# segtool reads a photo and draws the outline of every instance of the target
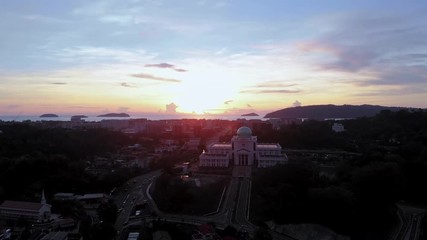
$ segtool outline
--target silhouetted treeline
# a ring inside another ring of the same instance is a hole
[[[0,156],[9,157],[15,157],[34,152],[39,152],[47,154],[61,154],[71,158],[81,158],[92,155],[110,151],[118,146],[122,146],[130,143],[130,139],[120,132],[115,132],[104,129],[86,129],[82,130],[58,128],[42,128],[36,127],[23,123],[17,123],[12,125],[2,125],[1,129],[3,133],[0,136]]]
[[[361,155],[343,160],[326,173],[322,167],[315,163],[292,161],[287,165],[257,171],[253,179],[252,220],[259,222],[272,219],[280,223],[305,223],[310,222],[324,225],[342,234],[350,235],[354,239],[385,239],[397,222],[396,209],[396,202],[404,202],[408,204],[427,204],[427,134],[427,113],[422,111],[384,111],[374,117],[343,121],[346,131],[341,133],[335,133],[331,130],[332,122],[324,121],[320,122],[309,121],[299,125],[290,125],[277,132],[269,131],[256,133],[260,139],[269,135],[286,147],[333,149],[356,151]]]
[[[218,202],[219,202],[222,192],[226,184],[228,184],[228,179],[221,179],[208,184],[203,184],[199,187],[196,187],[194,182],[185,182],[178,176],[165,172],[156,181],[155,191],[153,192],[153,196],[159,208],[163,211],[167,212],[191,214],[204,214],[216,211]]]
[[[323,121],[307,120],[300,124],[292,124],[283,126],[280,130],[276,131],[271,128],[255,129],[253,135],[258,136],[258,142],[279,142],[283,148],[308,149],[323,149],[327,148],[334,149],[339,149],[351,151],[355,150],[354,142],[346,138],[346,133],[337,134],[331,130],[332,123],[328,121]]]
[[[72,130],[57,128],[50,129],[34,127],[24,123],[1,125],[0,144],[0,202],[6,198],[13,199],[32,199],[35,193],[39,193],[42,188],[46,189],[47,193],[64,192],[99,192],[108,191],[117,184],[124,181],[131,175],[132,169],[120,169],[114,173],[108,174],[101,177],[90,175],[85,172],[86,162],[93,155],[103,155],[114,152],[120,147],[131,143],[131,139],[121,133],[102,129]]]

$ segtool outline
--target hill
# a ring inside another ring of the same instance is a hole
[[[315,105],[296,107],[292,107],[283,109],[266,114],[265,118],[306,118],[315,119],[338,118],[348,118],[369,117],[374,116],[380,112],[384,110],[397,111],[409,108],[397,107],[390,107],[375,105],[331,105]]]
[[[130,117],[130,115],[126,113],[109,113],[105,114],[99,115],[96,117]]]
[[[48,113],[47,114],[43,114],[39,116],[42,118],[47,118],[60,117],[56,114]]]
[[[240,116],[260,116],[256,113],[251,112],[253,113],[243,114]]]

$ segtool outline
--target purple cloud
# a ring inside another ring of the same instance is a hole
[[[263,94],[267,94],[288,93],[295,93],[302,92],[298,89],[292,88],[289,87],[293,87],[299,85],[297,84],[291,83],[289,84],[283,83],[280,81],[266,81],[268,82],[261,83],[251,87],[251,89],[243,90],[239,92],[242,93],[248,93]]]
[[[360,46],[346,46],[339,43],[335,43],[322,40],[307,42],[298,44],[298,49],[303,52],[308,53],[313,53],[322,54],[328,56],[321,62],[317,63],[320,68],[340,71],[344,71],[355,72],[370,66],[375,59],[377,55],[369,49],[365,49]]]
[[[145,67],[154,67],[159,68],[170,69],[174,70],[178,72],[187,72],[187,70],[180,68],[178,68],[174,65],[166,63],[161,63],[157,64],[146,64]]]
[[[145,67],[150,67],[165,68],[174,68],[174,65],[166,63],[161,63],[157,64],[146,64]]]
[[[283,88],[296,86],[299,84],[286,84],[279,81],[271,81],[267,82],[261,83],[255,86],[255,87],[260,88]]]
[[[121,84],[120,82],[120,86],[130,88],[136,88],[137,86],[135,84],[126,82],[122,82]]]
[[[377,75],[375,79],[365,80],[367,81],[356,80],[352,80],[351,83],[358,86],[367,87],[376,85],[391,86],[405,86],[409,89],[413,89],[413,92],[416,93],[421,89],[427,90],[427,66],[400,66],[398,67],[390,68],[385,68]]]
[[[384,64],[398,68],[400,64],[409,65],[425,63],[427,52],[415,49],[423,49],[427,46],[426,42],[421,39],[427,39],[427,29],[424,24],[421,24],[423,18],[416,14],[404,16],[374,14],[370,15],[366,14],[362,17],[357,15],[341,17],[328,26],[329,30],[322,35],[314,39],[297,44],[297,48],[306,56],[316,56],[315,61],[313,64],[322,69],[337,71],[352,72],[358,72],[364,70],[376,70],[380,71],[384,68]],[[396,60],[396,56],[404,57]]]
[[[181,82],[181,80],[174,79],[170,78],[165,78],[152,75],[150,74],[141,73],[137,74],[131,74],[130,76],[138,78],[148,79],[153,80],[167,82]]]
[[[260,90],[256,89],[258,90],[244,90],[239,92],[242,93],[247,93],[264,94],[269,94],[286,93],[298,93],[302,91],[296,89],[295,90],[285,89],[280,89],[274,90],[268,89],[264,90]]]

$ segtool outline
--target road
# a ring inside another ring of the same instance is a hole
[[[131,179],[128,181],[123,190],[120,195],[116,196],[116,204],[122,208],[117,220],[115,227],[121,232],[122,228],[130,226],[139,226],[145,222],[156,220],[163,220],[173,222],[200,225],[209,222],[215,223],[216,227],[222,229],[228,226],[232,226],[238,230],[247,232],[251,237],[258,228],[248,220],[250,200],[251,179],[246,177],[232,177],[228,186],[218,213],[207,216],[202,216],[178,214],[173,214],[165,213],[159,210],[155,202],[149,194],[150,189],[153,185],[153,180],[161,174],[160,170]],[[146,200],[151,210],[156,213],[156,216],[145,215],[144,218],[138,218],[130,217],[136,204],[143,202]],[[270,231],[273,239],[282,240],[293,240],[296,238]]]
[[[426,210],[422,208],[419,208],[398,204],[398,213],[401,220],[400,228],[395,233],[390,239],[397,240],[418,240],[420,235],[421,227],[421,222],[426,212]]]
[[[123,227],[129,222],[129,218],[133,212],[135,205],[144,203],[147,199],[145,195],[145,191],[147,188],[156,177],[160,176],[161,171],[155,171],[133,178],[127,181],[118,191],[114,197],[115,203],[119,209],[119,213],[116,221],[115,228],[120,232]]]

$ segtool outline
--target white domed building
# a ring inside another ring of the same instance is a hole
[[[247,127],[240,127],[237,131],[235,137],[234,135],[230,143],[214,143],[207,147],[207,149],[199,157],[200,160],[199,167],[229,167],[230,165],[235,166],[254,166],[262,168],[269,167],[279,164],[284,164],[288,161],[286,154],[283,154],[281,146],[277,143],[257,143],[257,137],[252,135],[251,129]]]

